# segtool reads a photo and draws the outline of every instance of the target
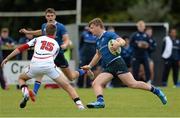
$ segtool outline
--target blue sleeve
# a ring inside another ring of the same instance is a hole
[[[130,38],[130,46],[134,48],[138,47],[136,41],[136,33],[133,33]]]
[[[114,39],[116,39],[120,37],[119,35],[118,35],[114,32],[111,33],[111,38]]]
[[[98,41],[99,40],[96,40],[96,49],[99,50],[99,49],[98,46],[99,48]]]
[[[157,46],[157,44],[155,40],[153,39],[152,38],[153,42],[150,42],[149,52],[150,50],[150,52],[154,52]]]
[[[64,25],[62,24],[60,25],[58,25],[59,30],[60,28],[61,34],[62,35],[67,34],[67,31]]]
[[[46,24],[45,22],[44,25],[43,23],[41,27],[42,35],[45,35],[45,31],[44,31]]]

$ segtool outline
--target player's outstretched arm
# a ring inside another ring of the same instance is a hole
[[[7,61],[8,61],[15,56],[20,53],[24,51],[29,48],[29,45],[28,44],[24,44],[18,47],[12,52],[2,61],[1,66],[1,67],[5,66],[3,65],[7,63]]]
[[[18,31],[21,33],[27,34],[31,34],[37,36],[38,36],[42,35],[42,31],[41,30],[37,30],[31,31],[27,30],[24,28],[23,28]]]
[[[97,49],[96,52],[96,53],[93,58],[89,64],[89,65],[82,66],[81,68],[85,70],[89,70],[90,69],[98,63],[101,58],[101,55]]]
[[[5,66],[3,65],[5,64],[12,58],[18,54],[20,53],[19,49],[16,49],[4,59],[1,64],[1,67]]]

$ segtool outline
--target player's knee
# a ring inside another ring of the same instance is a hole
[[[75,80],[75,77],[72,75],[70,74],[66,77],[71,81]]]
[[[19,76],[19,80],[26,80],[26,79],[23,74],[20,74]]]
[[[71,81],[75,80],[71,77],[67,78]]]

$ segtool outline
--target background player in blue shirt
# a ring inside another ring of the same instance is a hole
[[[153,36],[153,31],[152,27],[147,27],[145,31],[146,35],[147,34],[149,38],[149,50],[148,51],[149,55],[149,59],[147,60],[149,60],[150,74],[150,78],[149,83],[153,83],[154,77],[154,62],[152,58],[152,53],[155,52],[157,45],[156,41]]]
[[[92,59],[94,55],[96,52],[96,36],[95,36],[89,31],[89,27],[87,26],[85,26],[85,27],[82,33],[81,32],[80,42],[80,46],[79,50],[80,54],[80,67],[84,65],[90,64],[89,63]],[[91,79],[89,77],[85,76],[81,76],[80,78],[79,76],[77,83],[78,87],[82,88],[83,87],[90,88],[91,86]],[[97,70],[96,69],[96,68],[97,67],[93,68],[93,71]]]
[[[95,55],[89,64],[82,67],[84,69],[89,69],[96,65],[101,58],[102,60],[106,66],[105,65],[104,71],[96,77],[92,84],[92,86],[97,97],[97,101],[87,104],[87,107],[90,108],[103,108],[105,107],[103,95],[103,89],[106,84],[115,76],[120,79],[123,83],[127,85],[128,87],[136,89],[140,89],[150,91],[155,94],[159,97],[163,104],[166,104],[167,102],[166,96],[164,94],[161,90],[150,85],[144,82],[140,81],[136,81],[130,72],[129,73],[126,65],[124,61],[121,57],[120,55],[113,55],[110,51],[108,47],[108,42],[112,39],[116,40],[113,44],[111,48],[111,50],[116,50],[120,47],[125,45],[125,41],[121,38],[115,33],[113,32],[109,32],[105,31],[103,23],[101,19],[99,18],[95,18],[89,22],[90,31],[96,36],[97,36],[97,50]]]
[[[133,51],[133,48],[130,46],[129,41],[129,37],[125,35],[126,36],[121,37],[126,41],[126,43],[124,47],[122,47],[121,55],[125,62],[130,72],[131,72],[131,63]]]
[[[149,48],[149,38],[145,32],[144,33],[145,28],[145,24],[144,21],[138,21],[137,23],[137,27],[138,31],[134,33],[133,34],[130,39],[130,44],[133,48],[134,54],[133,52],[132,65],[132,71],[133,75],[136,80],[140,80],[139,76],[140,64],[143,64],[145,71],[146,82],[149,81],[150,77],[149,61],[148,60],[149,56],[148,52]]]
[[[51,23],[55,25],[57,29],[56,38],[55,38],[59,45],[60,45],[61,49],[61,50],[57,56],[55,60],[55,64],[59,67],[60,67],[63,72],[67,77],[69,80],[73,80],[84,74],[85,72],[84,70],[80,69],[78,71],[74,71],[70,70],[67,60],[65,58],[63,49],[64,50],[68,48],[70,40],[66,28],[65,30],[65,26],[61,23],[60,23],[55,20],[56,18],[56,14],[54,9],[52,8],[47,8],[45,12],[45,17],[47,21],[47,23],[42,24],[42,25],[41,29],[32,31],[29,31],[23,28],[22,30],[21,28],[19,32],[27,34],[32,34],[37,36],[40,35],[45,35],[45,32],[46,28],[45,28],[48,23]],[[37,80],[39,81],[36,81],[34,86],[34,90],[33,90],[36,95],[37,93],[37,92],[40,87],[42,77]]]

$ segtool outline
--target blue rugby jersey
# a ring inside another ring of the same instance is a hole
[[[156,40],[154,39],[152,38],[154,37],[149,37],[149,48],[148,52],[151,59],[151,55],[153,51],[154,52],[157,46]]]
[[[67,31],[64,25],[56,21],[55,23],[57,30],[56,34],[56,38],[55,38],[59,45],[59,46],[63,44],[62,36],[65,34],[67,34]],[[46,27],[47,23],[43,23],[45,24],[42,24],[41,28],[42,34],[43,35],[45,35],[46,29]],[[62,50],[59,52],[64,52]]]
[[[96,41],[97,37],[92,34],[91,32],[87,31],[83,31],[81,35],[80,45],[79,49],[80,47],[80,58],[82,62],[82,64],[85,63],[85,64],[91,60],[96,52]]]
[[[83,42],[88,43],[96,43],[96,36],[94,36],[91,32],[87,31],[83,31],[81,36],[83,40]]]
[[[102,36],[98,37],[96,41],[96,47],[99,51],[102,57],[101,59],[103,64],[103,66],[107,66],[109,64],[114,60],[120,56],[121,55],[116,55],[116,56],[112,54],[111,53],[108,48],[108,42],[112,39],[117,39],[119,37],[116,33],[112,32],[107,32],[107,31],[103,33]]]
[[[133,48],[129,45],[126,47],[122,47],[121,54],[122,58],[125,59],[129,59],[129,61],[132,57],[133,52]]]
[[[140,48],[138,47],[137,44],[138,41],[144,41],[148,43],[149,45],[149,39],[146,33],[142,32],[137,32],[133,33],[133,34],[130,39],[130,44],[133,48],[134,52],[133,56],[137,58],[148,58],[149,57],[148,50],[150,49],[146,48],[148,49]]]

